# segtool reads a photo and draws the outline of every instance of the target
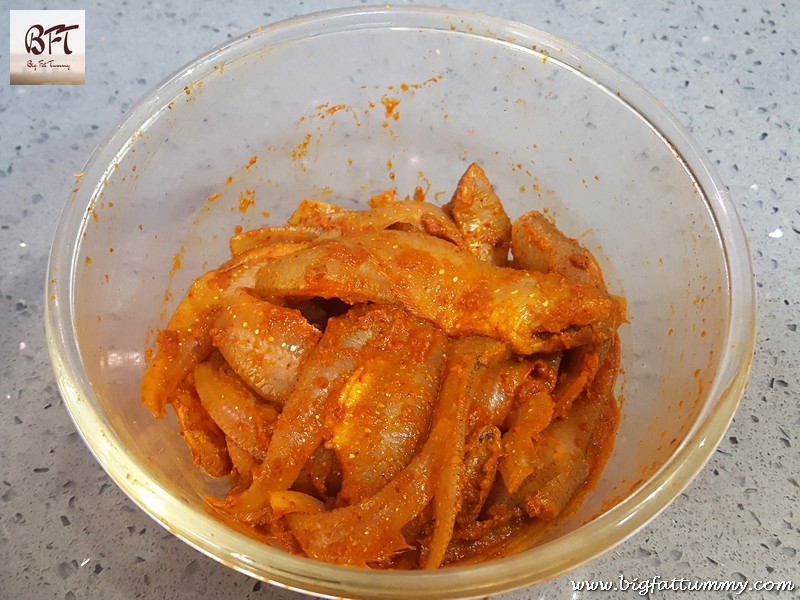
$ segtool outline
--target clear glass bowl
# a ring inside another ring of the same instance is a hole
[[[456,10],[385,6],[323,13],[271,25],[224,45],[195,60],[144,97],[92,155],[67,202],[53,242],[48,273],[46,327],[51,358],[65,402],[86,443],[107,472],[138,505],[171,532],[226,565],[263,580],[312,593],[346,597],[446,598],[488,595],[550,579],[610,549],[656,516],[702,468],[724,433],[742,395],[755,343],[754,285],[747,242],[726,189],[700,149],[658,101],[612,67],[563,40],[521,24]],[[138,401],[145,351],[194,276],[227,257],[227,240],[235,229],[282,222],[301,198],[322,198],[356,207],[387,187],[408,195],[421,185],[430,201],[446,202],[461,172],[471,160],[481,162],[512,216],[546,206],[564,232],[579,237],[599,257],[612,290],[628,298],[630,323],[623,327],[622,415],[615,448],[598,484],[579,510],[536,548],[482,565],[427,572],[377,572],[321,564],[259,543],[214,520],[204,509],[203,496],[224,490],[193,467],[173,419],[155,420]]]

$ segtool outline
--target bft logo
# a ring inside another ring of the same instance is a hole
[[[10,10],[11,56],[10,79],[12,85],[31,84],[82,85],[85,81],[85,12],[73,10]]]
[[[59,24],[51,27],[45,30],[41,24],[35,24],[28,29],[25,38],[25,45],[27,52],[39,56],[47,49],[48,55],[53,55],[53,43],[61,43],[63,50],[63,54],[70,55],[73,53],[68,44],[68,35],[71,30],[80,29],[78,24],[71,25]],[[47,36],[47,46],[45,46],[45,40],[44,36]]]

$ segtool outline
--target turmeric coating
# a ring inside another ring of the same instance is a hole
[[[493,559],[532,546],[545,529],[574,507],[595,479],[609,454],[619,412],[614,390],[620,360],[617,329],[625,320],[625,300],[608,293],[595,257],[577,241],[564,235],[542,214],[533,210],[512,223],[482,169],[473,163],[463,175],[445,207],[383,194],[362,212],[304,200],[285,225],[239,233],[231,239],[231,260],[195,280],[156,342],[156,353],[145,369],[141,400],[159,418],[171,404],[194,462],[210,476],[230,478],[231,489],[225,498],[208,498],[209,506],[224,520],[295,553],[328,562],[377,569],[429,569]]]

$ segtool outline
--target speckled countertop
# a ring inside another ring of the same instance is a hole
[[[507,598],[605,597],[602,593],[573,592],[570,580],[662,577],[708,580],[793,580],[800,590],[800,452],[800,361],[800,93],[800,4],[792,0],[680,0],[502,1],[494,3],[461,0],[451,5],[516,19],[567,38],[605,58],[645,86],[685,123],[728,183],[750,239],[758,284],[760,329],[749,387],[727,435],[699,477],[650,525],[606,555],[551,583],[511,594]],[[57,220],[73,180],[97,142],[145,91],[197,54],[258,26],[298,14],[352,4],[334,1],[204,3],[198,2],[76,2],[64,0],[52,6],[87,10],[87,83],[73,87],[8,85],[8,44],[0,43],[0,204],[0,556],[0,599],[257,598],[298,599],[301,595],[273,588],[217,564],[165,532],[121,493],[92,457],[76,431],[59,396],[46,349],[42,320],[46,260]],[[8,39],[8,18],[0,19],[0,38]],[[797,589],[779,597],[799,597]],[[731,597],[721,591],[708,597]]]

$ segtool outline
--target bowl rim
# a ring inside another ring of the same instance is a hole
[[[93,409],[97,399],[83,372],[73,316],[78,249],[75,232],[86,225],[87,212],[103,183],[88,191],[83,187],[96,184],[78,177],[60,218],[50,251],[45,290],[45,326],[48,349],[58,385],[72,420],[94,456],[120,488],[155,521],[197,550],[242,573],[286,588],[330,597],[439,598],[488,596],[552,579],[615,547],[656,517],[694,478],[709,459],[730,424],[744,390],[754,350],[756,332],[755,287],[748,241],[729,193],[702,150],[676,118],[651,94],[605,61],[559,37],[525,24],[472,11],[413,5],[396,6],[382,5],[319,11],[262,27],[222,44],[188,63],[145,94],[90,155],[83,172],[88,174],[112,164],[136,130],[144,128],[187,83],[212,72],[212,66],[274,44],[346,30],[405,27],[455,33],[509,43],[556,62],[613,94],[639,115],[650,128],[660,136],[693,179],[714,220],[724,253],[729,300],[728,330],[718,372],[706,390],[709,401],[686,436],[659,470],[613,508],[564,536],[515,555],[482,564],[429,571],[409,572],[373,571],[333,565],[289,554],[240,534],[175,497],[149,477],[145,465],[127,453],[108,422]],[[596,540],[589,548],[581,539]]]

